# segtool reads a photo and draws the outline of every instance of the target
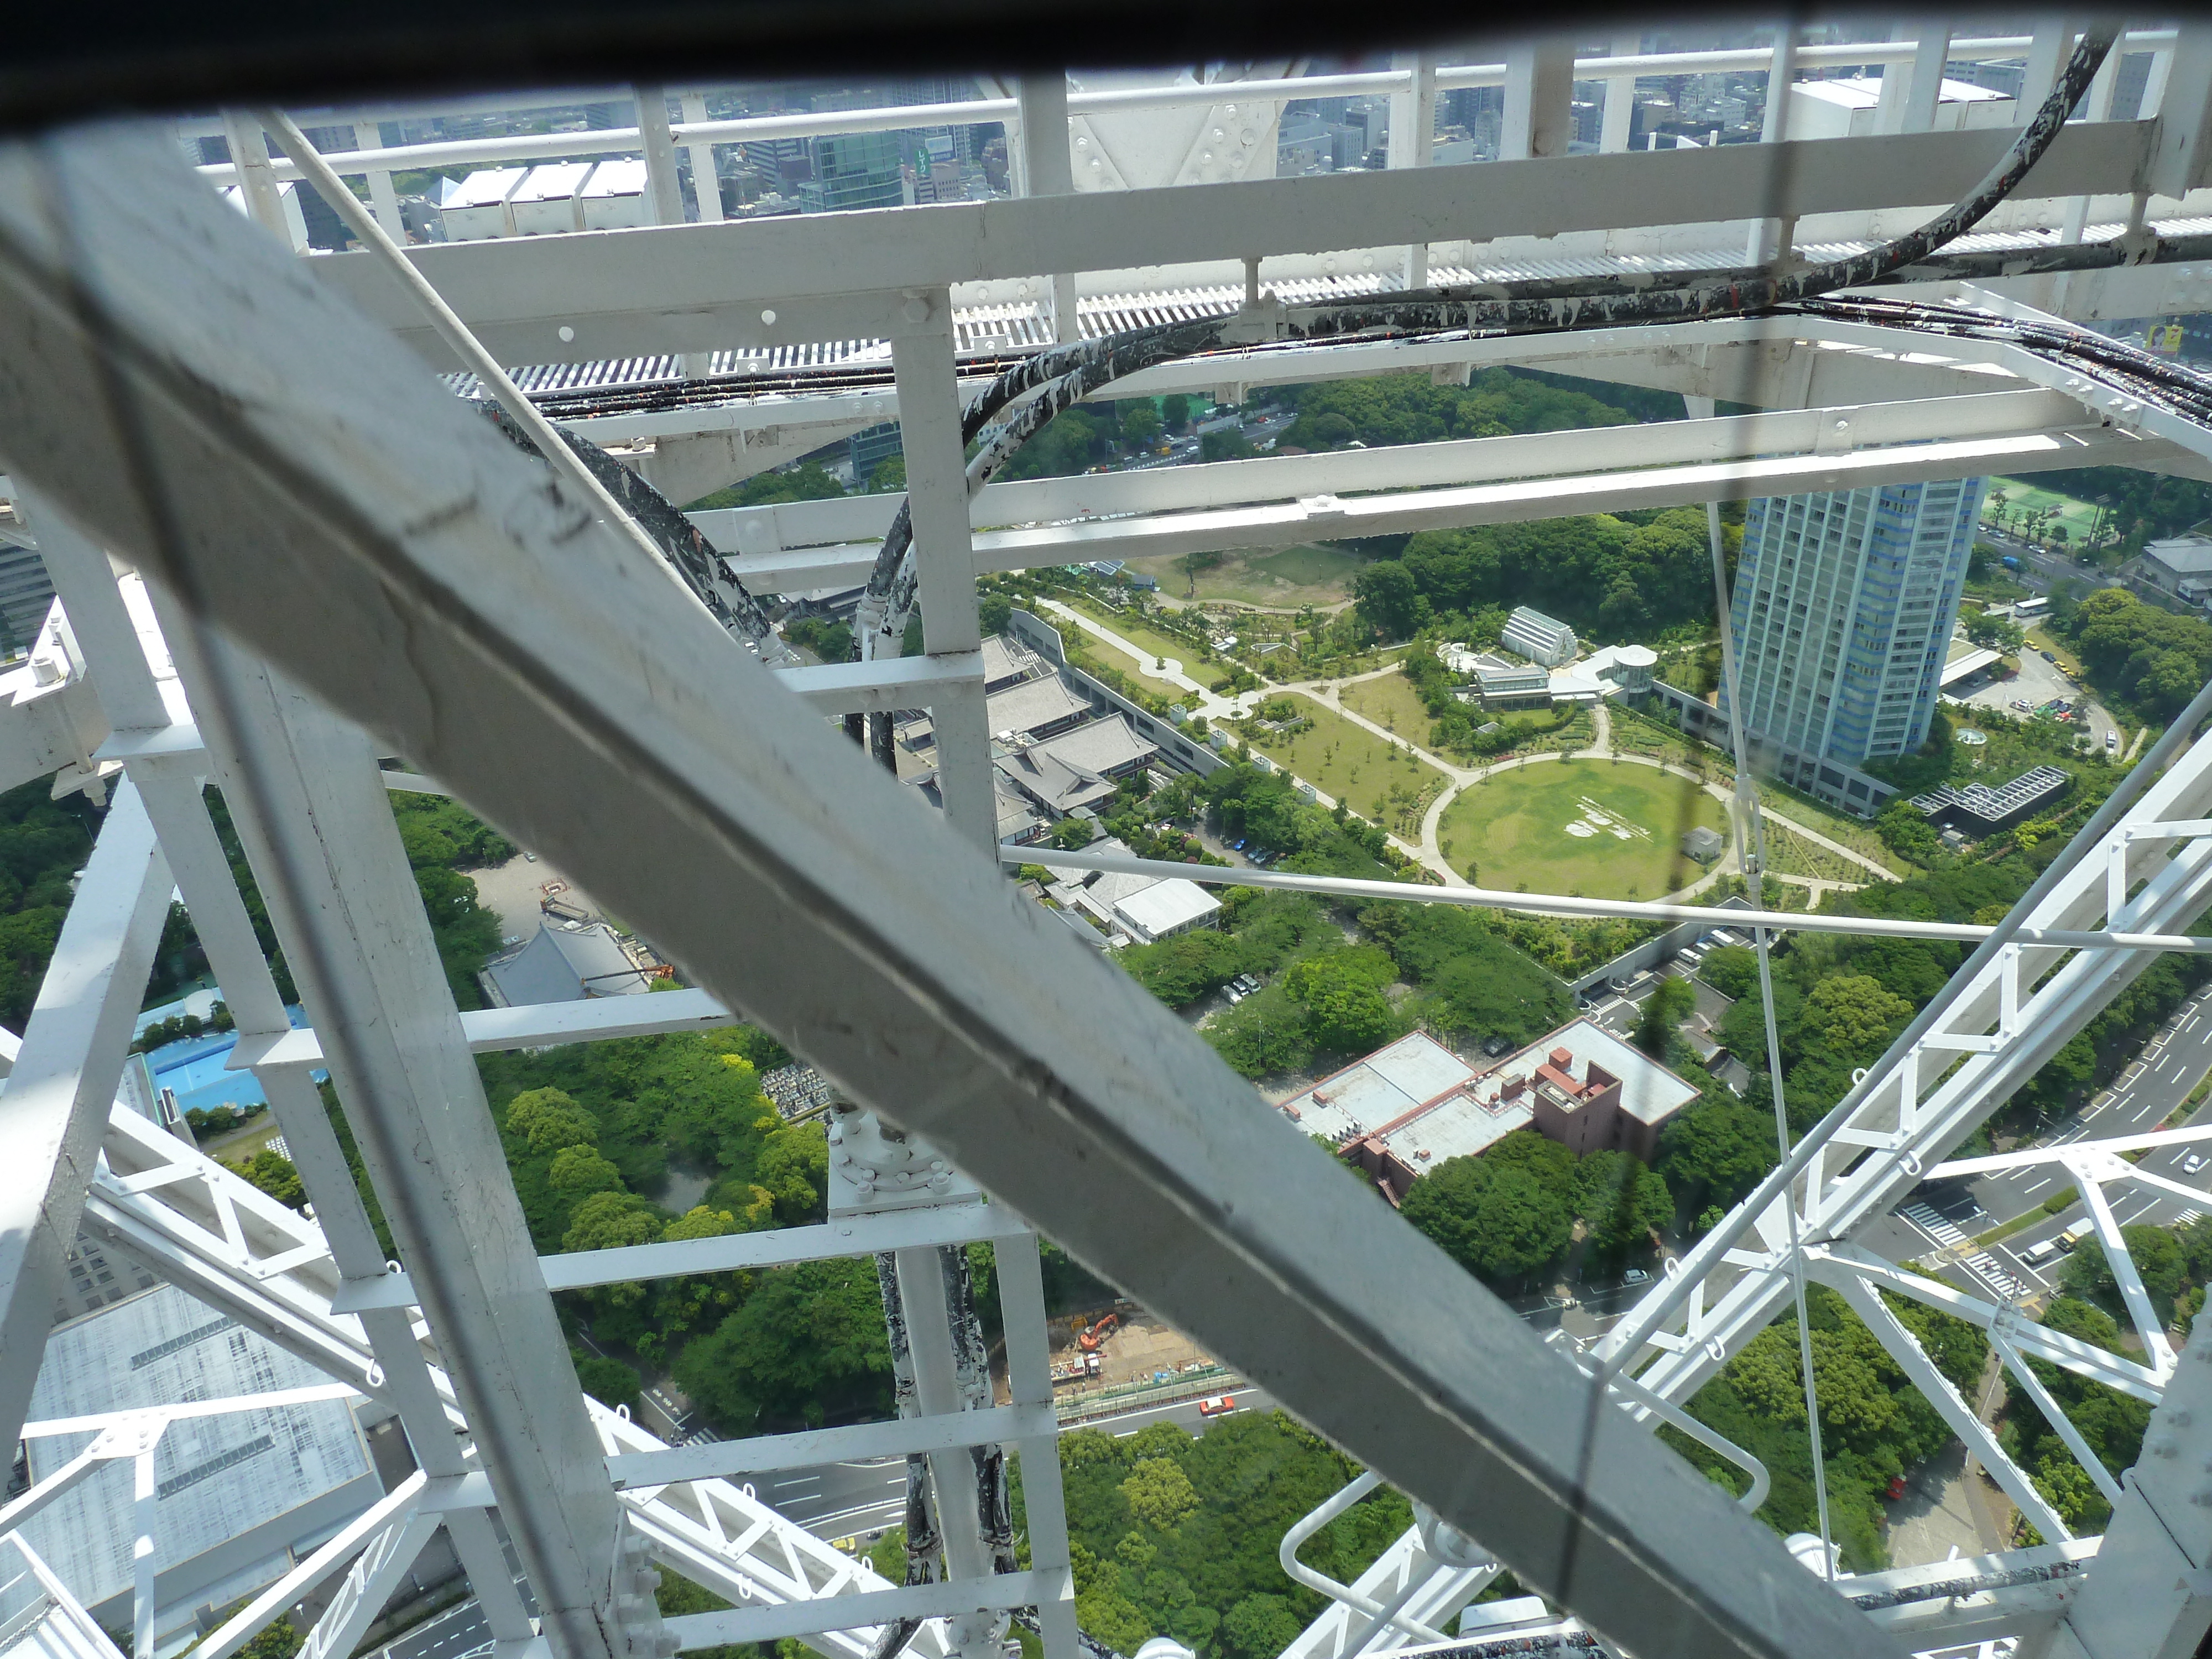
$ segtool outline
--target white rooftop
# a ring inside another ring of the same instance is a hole
[[[522,184],[514,189],[508,199],[515,204],[574,198],[591,172],[591,162],[547,163],[532,168]]]
[[[1878,78],[1854,76],[1795,82],[1792,89],[1796,94],[1818,99],[1848,109],[1872,109],[1879,106],[1881,81]],[[2007,94],[1946,77],[1941,83],[1939,103],[1982,103],[2008,100]]]
[[[155,1452],[157,1572],[162,1574],[301,1511],[300,1527],[276,1526],[260,1553],[280,1554],[318,1523],[313,1505],[359,1482],[338,1504],[342,1516],[366,1507],[382,1493],[349,1404],[333,1401],[182,1419],[168,1426]],[[32,1423],[195,1400],[215,1400],[326,1384],[330,1376],[173,1287],[165,1285],[54,1329],[48,1341],[27,1416]],[[94,1607],[131,1588],[135,1537],[132,1461],[118,1459],[23,1525],[33,1547],[86,1606]],[[92,1432],[27,1437],[32,1479],[51,1475],[93,1442]]]
[[[1141,937],[1157,939],[1200,921],[1221,908],[1218,901],[1196,884],[1182,878],[1153,881],[1149,885],[1114,902],[1112,910]]]
[[[443,206],[451,210],[495,205],[507,200],[511,192],[523,181],[530,169],[518,167],[479,170],[471,173],[447,199]]]
[[[1638,1121],[1656,1125],[1697,1097],[1698,1091],[1674,1073],[1589,1019],[1578,1019],[1481,1072],[1424,1033],[1413,1033],[1319,1083],[1280,1108],[1304,1131],[1336,1143],[1376,1134],[1401,1159],[1417,1170],[1449,1158],[1480,1153],[1506,1134],[1533,1122],[1530,1097],[1525,1090],[1508,1101],[1504,1086],[1509,1080],[1531,1081],[1554,1049],[1567,1049],[1577,1073],[1585,1076],[1591,1062],[1622,1082],[1620,1109]]]
[[[642,194],[647,185],[646,167],[641,158],[618,158],[600,162],[594,170],[589,181],[579,193],[586,199]]]

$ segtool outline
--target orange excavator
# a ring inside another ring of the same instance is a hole
[[[1118,1328],[1118,1316],[1109,1313],[1078,1334],[1077,1340],[1079,1347],[1085,1352],[1095,1352],[1100,1347],[1104,1339]]]

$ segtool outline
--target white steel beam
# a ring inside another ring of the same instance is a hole
[[[1006,845],[998,850],[1001,863],[1080,871],[1102,871],[1187,879],[1206,885],[1250,887],[1370,899],[1395,899],[1581,918],[1623,917],[1656,921],[1707,921],[1717,927],[1765,927],[1783,930],[1979,944],[1997,931],[1995,926],[1676,904],[1651,901],[1614,901],[1462,886],[1431,886],[1367,878],[1304,875],[1241,866],[1196,866],[1123,854]],[[2030,926],[2011,935],[2024,943],[2060,948],[2124,948],[2197,954],[2212,953],[2212,937],[2124,928],[2050,928]]]
[[[1995,1433],[1925,1353],[1916,1338],[1866,1280],[1854,1277],[1837,1287],[1851,1309],[1869,1328],[1914,1387],[1926,1399],[2021,1511],[2046,1539],[2064,1542],[2074,1535],[2031,1480],[1998,1443]]]
[[[171,876],[137,792],[126,785],[116,791],[51,958],[0,1104],[0,1445],[14,1445],[26,1414],[64,1279],[64,1257],[73,1244],[140,1002],[168,910]]]
[[[902,1618],[932,1619],[1031,1606],[1050,1588],[1048,1575],[1027,1571],[980,1578],[966,1578],[899,1588],[853,1591],[839,1596],[834,1604],[836,1617],[850,1624],[882,1624]],[[790,1602],[672,1617],[665,1623],[681,1649],[715,1647],[735,1643],[773,1641],[810,1634],[823,1629],[823,1609],[813,1602]]]
[[[800,216],[712,225],[670,226],[614,236],[525,238],[431,246],[415,252],[424,273],[488,347],[511,362],[583,361],[886,334],[899,307],[867,300],[876,328],[856,328],[853,296],[896,297],[961,282],[1033,279],[1040,270],[1104,270],[1461,240],[1472,225],[1492,240],[1711,222],[1715,203],[1753,203],[1784,217],[1874,212],[1896,206],[1900,179],[1929,202],[1954,201],[1979,180],[2013,140],[2009,130],[1991,130],[1792,143],[1780,161],[1765,144],[1540,158],[1489,165],[1248,181],[1212,186],[1024,198],[849,216]],[[2130,191],[2150,148],[2152,123],[2096,123],[2068,126],[2028,177],[2020,203]],[[313,260],[307,269],[441,364],[452,357],[367,255],[337,254]]]
[[[656,1452],[619,1454],[607,1459],[608,1475],[617,1489],[655,1488],[678,1482],[814,1467],[823,1464],[965,1449],[1008,1439],[1052,1437],[1058,1434],[1057,1414],[1049,1402],[1041,1406],[1009,1406],[732,1441],[690,1444]]]
[[[1595,1626],[1648,1653],[1879,1654],[1882,1640],[1715,1489],[1616,1411],[1462,1271],[1357,1193],[1179,1020],[1012,893],[997,871],[814,716],[780,700],[763,669],[603,526],[579,520],[557,482],[430,385],[294,265],[212,204],[173,188],[177,163],[134,138],[88,134],[0,166],[0,350],[23,367],[0,387],[0,452],[102,534],[156,568],[184,601],[306,681],[665,942],[698,979],[1022,1211],[1049,1212],[1070,1250],[1192,1333]],[[346,1033],[360,1061],[400,1031],[429,1044],[444,1101],[481,1101],[451,1007],[425,1006],[429,970],[314,998],[350,1022],[394,998],[376,1030]],[[362,1146],[395,1224],[445,1281],[514,1271],[420,1244],[435,1220],[387,1131],[449,1137],[457,1127],[374,1086],[395,1105],[362,1121]],[[320,829],[340,845],[387,814],[373,763],[317,743]],[[158,530],[142,495],[116,492],[112,427],[59,422],[56,412],[99,407],[111,387],[133,408],[166,487]],[[526,1285],[476,1325],[454,1324],[452,1287],[425,1284],[434,1324],[468,1333],[457,1362],[486,1367],[519,1306],[544,1305]],[[512,1445],[456,1375],[492,1474],[540,1456],[556,1490],[567,1456]],[[524,1559],[557,1504],[605,1496],[604,1472],[592,1487],[523,1510]],[[341,915],[385,883],[374,863],[319,901]],[[562,1378],[565,1352],[531,1351],[501,1369],[507,1378]],[[289,705],[256,721],[297,747],[313,732],[306,709]],[[305,963],[345,946],[345,929],[296,927]],[[289,886],[331,853],[298,847],[270,873]],[[538,1583],[550,1624],[587,1613],[581,1599]],[[57,198],[80,214],[64,252],[47,216]],[[342,1097],[356,1064],[322,1017]],[[448,1143],[439,1169],[501,1168]],[[401,927],[395,896],[364,936]],[[768,1633],[721,1613],[723,1639]],[[98,295],[98,332],[87,331],[80,295]],[[1068,1201],[1105,1183],[1110,1205]]]

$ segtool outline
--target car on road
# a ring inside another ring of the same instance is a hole
[[[1631,1285],[1640,1285],[1649,1282],[1650,1276],[1646,1270],[1632,1268],[1626,1271],[1623,1275],[1623,1284]]]
[[[2105,744],[2107,753],[2118,751],[2118,735],[2117,732],[2108,732],[2106,735]]]
[[[2054,653],[2048,650],[2040,650],[2038,654],[2045,661],[2055,665],[2057,660]]]
[[[1226,1414],[1237,1409],[1237,1397],[1231,1394],[1202,1399],[1197,1403],[1200,1418],[1208,1419]]]
[[[1496,1058],[1508,1053],[1513,1047],[1512,1043],[1504,1036],[1493,1035],[1485,1040],[1481,1046],[1481,1051],[1486,1057]]]
[[[2195,1175],[2204,1168],[2208,1161],[2205,1155],[2191,1153],[2185,1158],[2181,1168],[2185,1174]]]
[[[2060,1241],[2055,1237],[2045,1239],[2014,1252],[2018,1260],[2029,1267],[2038,1267],[2055,1258],[2061,1251]]]
[[[2025,698],[2014,698],[2010,706],[2014,710],[2022,712],[2033,712],[2035,705]]]

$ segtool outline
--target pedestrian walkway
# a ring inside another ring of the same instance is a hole
[[[1985,1250],[1972,1250],[1972,1240],[1959,1226],[1923,1202],[1905,1206],[1898,1212],[1937,1241],[1972,1276],[2008,1302],[2018,1302],[2035,1293],[2035,1288],[2017,1279]]]

